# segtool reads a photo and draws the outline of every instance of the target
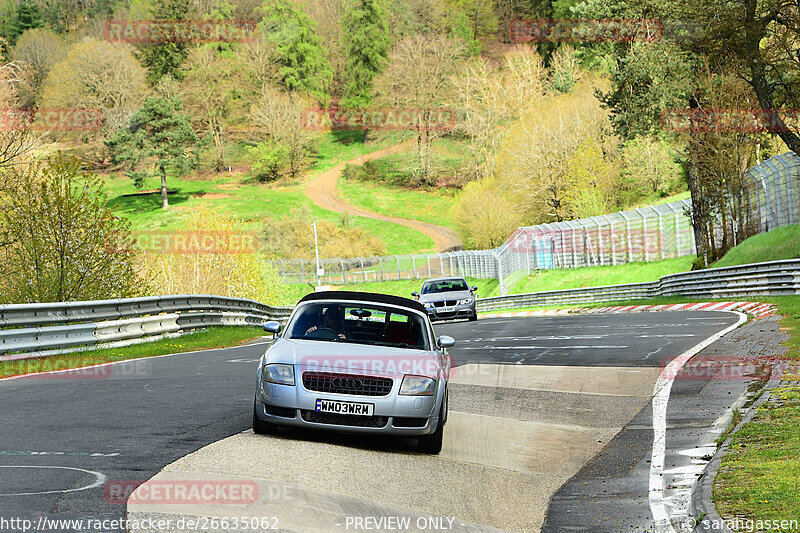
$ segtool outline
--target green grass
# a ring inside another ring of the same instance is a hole
[[[404,136],[388,136],[374,142],[364,142],[364,133],[360,131],[334,131],[321,136],[316,141],[317,154],[313,163],[308,171],[308,175],[312,176],[334,167],[343,162],[368,153],[389,147],[402,141]]]
[[[160,193],[138,194],[131,180],[123,176],[106,178],[106,191],[109,195],[108,205],[114,213],[130,220],[134,231],[171,231],[181,226],[192,211],[202,206],[212,208],[237,217],[244,222],[248,230],[259,231],[264,218],[282,218],[290,215],[294,209],[308,210],[315,219],[340,223],[342,214],[316,207],[305,194],[304,186],[298,184],[288,185],[274,185],[250,183],[239,183],[236,179],[223,175],[201,180],[188,177],[168,179],[170,208],[165,211],[161,209]],[[403,254],[433,248],[432,238],[410,228],[390,223],[362,217],[351,217],[349,222],[386,243],[388,254]],[[157,189],[160,182],[157,177],[145,180],[143,191]],[[214,198],[201,198],[205,194],[220,194],[226,196]]]
[[[0,378],[37,372],[83,367],[111,362],[170,354],[235,346],[264,335],[260,328],[252,327],[213,327],[173,339],[165,339],[124,347],[84,350],[76,352],[18,361],[0,361]]]
[[[723,458],[714,485],[714,499],[717,509],[722,516],[738,516],[753,520],[800,520],[800,436],[800,387],[786,387],[774,390],[772,399],[758,407],[754,417],[732,436],[728,452]],[[790,529],[771,528],[772,531],[789,531]]]
[[[512,288],[512,294],[519,294],[552,290],[567,289],[654,281],[666,275],[690,270],[693,257],[686,257],[676,258],[653,262],[641,262],[627,263],[615,266],[585,267],[581,268],[544,270],[537,274],[525,277]]]
[[[348,202],[363,209],[383,215],[416,220],[454,228],[454,223],[450,214],[450,209],[454,202],[454,192],[448,188],[437,191],[429,191],[396,187],[380,183],[341,179],[337,184],[339,195]]]
[[[800,225],[792,225],[775,229],[769,232],[756,235],[747,239],[732,249],[721,259],[712,265],[712,267],[720,267],[785,259],[800,258]]]
[[[421,286],[423,280],[414,280],[408,280],[361,283],[331,286],[336,290],[345,290],[375,293],[380,293],[411,298],[411,292],[420,290]],[[499,285],[497,280],[491,279],[484,279],[466,278],[469,285],[478,287],[478,297],[484,297],[495,296],[499,294]],[[286,286],[291,287],[292,294],[297,297],[297,301],[303,296],[314,291],[313,285],[309,284],[287,284]]]

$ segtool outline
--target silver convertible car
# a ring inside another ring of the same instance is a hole
[[[420,451],[436,454],[441,450],[448,403],[447,385],[451,362],[445,351],[456,343],[448,336],[436,337],[425,309],[420,303],[401,297],[357,292],[329,291],[310,294],[301,300],[291,315],[284,332],[278,322],[267,322],[263,329],[274,334],[274,340],[259,361],[253,417],[253,431],[258,434],[274,434],[282,426],[417,438]]]

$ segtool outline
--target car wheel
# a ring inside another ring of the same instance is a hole
[[[477,312],[474,312],[472,316],[469,317],[469,321],[476,321],[478,317],[477,316]]]
[[[274,435],[278,433],[278,426],[274,424],[267,422],[261,420],[257,415],[256,408],[256,404],[254,403],[252,428],[255,434],[264,435]]]
[[[423,453],[435,455],[441,453],[443,442],[443,431],[446,420],[447,412],[447,396],[445,395],[442,409],[440,413],[439,422],[435,431],[431,434],[418,439],[418,450]]]

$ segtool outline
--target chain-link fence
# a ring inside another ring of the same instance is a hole
[[[525,276],[542,269],[569,268],[618,264],[637,261],[653,261],[696,254],[691,219],[691,200],[680,201],[582,219],[518,228],[501,247],[491,250],[458,251],[454,252],[321,260],[322,268],[317,272],[315,260],[276,260],[275,265],[286,283],[346,284],[393,280],[422,279],[443,276],[460,276],[498,279],[503,296]],[[735,199],[740,206],[738,213],[746,214],[756,233],[789,224],[800,223],[800,157],[790,152],[772,158],[748,171],[754,182]],[[730,219],[727,223],[736,234],[736,224]]]

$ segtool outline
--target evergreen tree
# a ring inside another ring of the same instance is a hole
[[[136,170],[139,164],[149,159],[153,158],[156,172],[161,178],[162,209],[168,208],[167,187],[167,172],[178,173],[197,166],[198,154],[192,149],[198,146],[198,139],[191,126],[188,116],[181,113],[182,105],[180,98],[147,97],[142,107],[130,117],[129,127],[119,131],[105,144],[111,149],[113,162],[125,165],[137,188],[141,188],[148,173]]]
[[[316,32],[316,23],[304,12],[289,0],[266,0],[261,9],[265,16],[258,26],[259,32],[266,40],[274,45],[276,61],[279,65],[279,76],[286,89],[292,92],[302,92],[310,94],[322,105],[327,105],[330,99],[329,89],[333,74],[326,50]]]
[[[41,14],[37,5],[30,0],[23,0],[18,6],[16,12],[16,16],[10,28],[10,33],[9,37],[11,42],[13,45],[22,33],[29,29],[38,28],[43,26]]]
[[[365,108],[371,104],[374,96],[373,83],[376,77],[382,73],[386,65],[391,47],[391,37],[387,22],[387,13],[382,0],[354,0],[344,15],[344,46],[347,57],[345,68],[345,82],[343,106],[353,108]]]
[[[164,76],[168,74],[175,79],[181,81],[183,74],[181,67],[188,54],[189,44],[185,42],[175,41],[164,42],[145,45],[140,49],[139,60],[148,70],[148,80],[153,86]],[[189,12],[189,3],[182,0],[159,0],[153,16],[158,20],[178,21],[186,20]]]

